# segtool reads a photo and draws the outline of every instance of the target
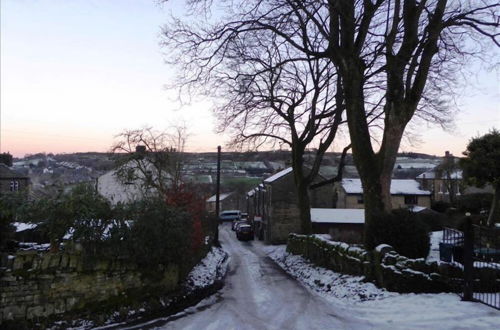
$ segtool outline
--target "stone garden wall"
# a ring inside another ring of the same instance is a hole
[[[119,260],[96,260],[91,263],[84,261],[80,253],[59,253],[28,251],[19,251],[14,255],[2,254],[0,259],[0,325],[6,322],[19,320],[33,322],[50,317],[81,310],[99,310],[106,307],[118,306],[141,297],[146,297],[148,293],[161,294],[171,292],[178,289],[179,277],[179,266],[173,265],[155,276],[143,276],[136,265],[128,264]]]
[[[428,263],[423,259],[410,259],[400,255],[389,245],[380,245],[372,252],[359,247],[340,242],[329,241],[320,236],[310,236],[291,234],[288,240],[287,251],[294,254],[301,255],[317,265],[338,272],[353,275],[364,276],[368,280],[390,291],[405,293],[418,293],[451,292],[457,290],[450,279],[463,277],[463,272],[461,268],[451,264],[434,262]]]

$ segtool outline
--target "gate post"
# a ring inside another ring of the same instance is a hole
[[[474,239],[474,235],[471,216],[470,218],[470,213],[466,213],[465,225],[464,232],[464,276],[463,301],[473,301],[473,281],[474,283],[473,274],[473,257]]]

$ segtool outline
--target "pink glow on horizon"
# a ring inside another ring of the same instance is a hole
[[[168,11],[161,9],[152,1],[77,1],[54,0],[50,1],[1,1],[1,57],[0,152],[9,152],[18,157],[35,153],[108,152],[114,141],[114,136],[125,128],[139,128],[150,125],[161,130],[175,122],[186,122],[190,136],[186,151],[197,152],[215,151],[217,145],[225,145],[226,137],[213,133],[216,121],[210,109],[212,104],[203,98],[181,108],[171,100],[176,96],[175,91],[167,91],[163,86],[176,76],[171,68],[164,64],[164,55],[158,45],[160,28],[165,22]],[[413,151],[441,156],[447,150],[460,157],[470,138],[486,133],[493,127],[500,127],[500,95],[498,71],[477,66],[477,74],[465,77],[467,87],[463,94],[461,111],[456,116],[456,131],[450,134],[434,127],[418,126],[421,143],[416,146],[402,145],[400,151]],[[174,9],[181,10],[184,2],[170,2]],[[339,143],[337,151],[345,146]]]

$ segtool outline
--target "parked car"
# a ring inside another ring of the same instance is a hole
[[[253,240],[254,238],[254,234],[253,229],[250,225],[246,224],[241,224],[237,227],[236,231],[236,235],[239,241],[240,240]]]
[[[248,220],[248,213],[241,213],[241,219],[244,220]]]
[[[235,231],[239,225],[244,224],[248,224],[246,220],[241,219],[239,220],[233,220],[232,225],[232,230]]]
[[[219,220],[222,221],[227,221],[240,220],[241,218],[241,211],[237,210],[226,210],[228,211],[224,211],[219,214]]]

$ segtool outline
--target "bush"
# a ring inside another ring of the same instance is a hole
[[[400,254],[410,258],[424,258],[428,255],[430,247],[430,239],[428,235],[429,231],[427,225],[419,218],[417,214],[404,210],[395,210],[388,214],[383,214],[375,216],[368,232],[371,234],[370,240],[365,240],[373,243],[373,247],[382,244],[386,244],[390,245]]]
[[[350,244],[358,244],[362,243],[362,236],[358,231],[352,230],[341,230],[337,228],[332,228],[328,231],[330,236],[333,241],[337,241],[344,242]]]
[[[6,194],[1,196],[0,201],[0,250],[3,250],[8,242],[14,238],[15,227],[11,224],[16,220],[17,215],[17,211],[21,206],[24,199],[21,194]]]
[[[474,214],[480,213],[481,210],[489,210],[491,203],[493,199],[493,194],[487,193],[477,193],[475,194],[469,194],[460,196],[457,201],[458,202],[459,210],[461,213],[467,212],[476,213]]]
[[[203,209],[195,205],[205,206],[203,198],[196,204],[196,199],[187,194],[176,194],[177,201],[155,198],[136,202],[126,205],[120,204],[112,206],[90,186],[83,185],[66,194],[40,200],[32,204],[27,210],[25,216],[40,225],[50,238],[52,250],[57,250],[63,239],[81,244],[86,262],[91,263],[99,258],[116,259],[114,258],[128,259],[140,266],[141,270],[154,272],[163,270],[169,264],[179,265],[182,272],[192,266],[194,252],[201,252],[204,237],[202,229]]]
[[[415,214],[415,215],[420,222],[424,223],[429,231],[438,231],[443,229],[443,227],[448,225],[448,216],[444,214],[430,210],[424,210]]]
[[[50,240],[52,250],[58,250],[64,236],[71,230],[73,230],[73,239],[81,241],[84,244],[90,244],[101,239],[102,233],[106,227],[111,215],[111,206],[103,197],[97,194],[92,186],[88,185],[79,185],[70,192],[53,197],[44,198],[40,199],[26,207],[24,213],[24,217],[35,223],[39,223],[42,230],[46,233]],[[93,251],[97,248],[92,247]]]
[[[137,264],[145,269],[155,270],[167,265],[173,263],[183,266],[191,263],[191,236],[192,226],[191,219],[187,213],[173,207],[169,206],[162,200],[157,199],[136,203],[134,211],[134,224],[131,229],[129,241],[130,254]]]
[[[437,212],[444,213],[445,213],[447,209],[451,207],[451,204],[447,202],[441,201],[437,201],[432,204],[431,209]]]
[[[12,226],[13,218],[9,217],[5,209],[5,207],[0,201],[0,250],[3,250],[8,241],[13,237],[14,230],[14,226]]]

